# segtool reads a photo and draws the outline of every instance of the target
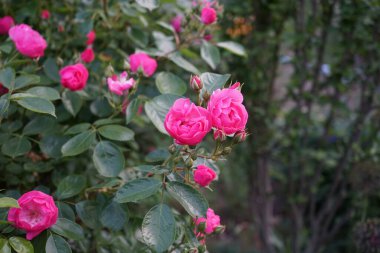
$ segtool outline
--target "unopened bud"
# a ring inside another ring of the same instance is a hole
[[[124,69],[129,70],[130,68],[130,64],[128,60],[124,60],[124,64],[123,65]]]
[[[241,85],[240,82],[235,82],[234,84],[230,86],[230,89],[236,89],[240,90],[241,89]]]
[[[193,158],[192,160],[190,156],[189,158],[186,159],[186,166],[190,168],[193,166]]]
[[[168,151],[172,154],[175,153],[176,149],[176,146],[173,144],[168,147]]]
[[[222,153],[223,155],[227,155],[231,153],[232,150],[231,147],[225,147]]]
[[[105,76],[113,76],[114,74],[114,67],[113,69],[112,65],[108,65],[106,69],[105,70]]]
[[[224,226],[220,225],[218,226],[214,229],[214,233],[216,234],[220,234],[224,233],[226,227]]]
[[[207,103],[210,98],[210,94],[206,91],[202,94],[204,95],[202,96],[204,101]]]
[[[225,141],[226,139],[226,134],[221,130],[215,130],[213,136],[214,136],[214,140],[219,141]]]
[[[64,62],[64,61],[61,57],[57,57],[57,65],[59,66],[63,66]]]
[[[234,138],[234,142],[236,143],[240,143],[245,141],[247,137],[247,133],[244,129],[243,131],[240,131],[235,134]]]
[[[190,86],[194,91],[199,92],[203,87],[202,81],[201,80],[199,76],[195,75],[196,76],[191,76],[190,82]]]

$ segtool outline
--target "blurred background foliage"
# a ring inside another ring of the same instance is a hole
[[[288,1],[248,0],[244,1],[224,0],[224,17],[220,30],[225,38],[232,38],[247,48],[248,56],[245,60],[224,56],[223,68],[227,70],[238,80],[244,80],[245,102],[250,112],[249,130],[252,134],[248,140],[235,151],[222,172],[218,187],[219,191],[211,194],[228,228],[224,240],[215,239],[212,252],[355,252],[355,242],[359,247],[357,252],[380,252],[380,238],[378,221],[367,220],[379,216],[379,198],[380,152],[379,132],[380,122],[379,114],[380,44],[380,2],[375,0],[325,0],[306,0]]]

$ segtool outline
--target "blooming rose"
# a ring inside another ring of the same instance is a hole
[[[207,110],[199,106],[197,106],[190,101],[190,99],[181,98],[176,100],[166,116],[164,124],[165,128],[170,135],[174,138],[176,143],[182,145],[195,145],[201,142],[204,137],[211,129],[211,122],[210,116]]]
[[[208,25],[214,23],[217,19],[217,15],[216,10],[210,7],[206,7],[202,9],[201,14],[201,20],[203,24]]]
[[[67,66],[61,69],[59,73],[61,78],[61,82],[63,86],[73,91],[80,90],[82,90],[85,86],[89,75],[88,71],[84,65],[80,63],[76,64]]]
[[[171,24],[175,31],[175,32],[180,33],[182,29],[181,30],[182,16],[178,15],[171,20]]]
[[[194,170],[194,181],[199,185],[202,187],[206,187],[207,186],[216,178],[216,174],[215,171],[208,167],[204,165],[198,165],[196,170]]]
[[[108,86],[110,91],[118,95],[122,95],[125,90],[128,90],[134,86],[135,82],[136,81],[132,78],[131,78],[127,80],[128,75],[125,71],[119,75],[119,77],[116,75],[111,76],[113,77],[108,77],[107,80]]]
[[[32,58],[36,58],[44,55],[44,51],[48,45],[45,40],[38,32],[34,30],[29,26],[25,24],[21,24],[13,27],[9,31],[9,35],[13,42],[14,42],[17,49],[22,55]]]
[[[58,216],[58,209],[55,204],[53,199],[51,196],[39,191],[31,191],[24,194],[18,199],[18,203],[21,208],[10,208],[8,215],[8,221],[12,223],[16,227],[26,231],[26,239],[31,240],[43,231],[54,225],[56,223]]]
[[[14,23],[15,25],[13,18],[10,16],[5,16],[1,18],[0,19],[0,35],[8,34],[8,32],[13,25],[14,27]]]
[[[95,58],[94,52],[92,48],[90,47],[86,48],[81,54],[81,58],[83,62],[87,63],[91,63]]]
[[[243,94],[236,88],[240,86],[235,84],[235,85],[229,88],[223,89],[218,89],[214,91],[210,98],[207,108],[211,116],[212,120],[212,126],[217,129],[222,130],[225,134],[229,135],[245,129],[246,124],[248,119],[248,114],[243,104]]]
[[[213,233],[216,227],[220,226],[220,217],[214,213],[214,210],[210,208],[208,208],[207,213],[207,217],[205,218],[203,217],[195,219],[195,224],[198,225],[202,222],[205,222],[206,226],[205,225],[205,230],[206,234],[210,234]]]
[[[44,19],[49,19],[50,18],[50,14],[49,10],[45,10],[47,9],[43,10],[42,10],[41,14],[41,18]]]
[[[5,87],[4,87],[2,83],[0,83],[0,96],[4,95],[4,94],[8,93],[9,90]]]
[[[96,38],[96,34],[94,30],[92,30],[86,35],[87,39],[86,44],[89,45],[93,44],[93,43]]]
[[[153,75],[155,72],[157,68],[157,64],[156,60],[148,56],[147,54],[143,53],[135,53],[131,55],[130,55],[129,59],[130,61],[130,65],[132,72],[136,72],[141,68],[145,76],[149,77]]]

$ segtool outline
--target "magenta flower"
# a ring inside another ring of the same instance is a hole
[[[190,99],[181,98],[176,100],[166,116],[164,124],[165,128],[172,138],[173,137],[176,143],[182,145],[195,145],[201,142],[203,139],[211,129],[211,119],[209,114],[207,110],[202,107],[196,105],[190,101]]]
[[[171,24],[173,28],[176,31],[174,32],[180,33],[182,29],[181,25],[182,23],[182,16],[180,15],[178,15],[171,20]]]
[[[16,228],[21,229],[26,231],[26,239],[31,240],[42,232],[55,224],[57,220],[58,216],[58,209],[55,204],[53,199],[51,196],[39,191],[31,191],[24,194],[18,199],[18,203],[21,208],[10,208],[8,215],[8,221],[12,223]]]
[[[216,174],[215,171],[208,167],[204,165],[198,165],[196,170],[194,170],[194,181],[199,185],[202,187],[206,187],[207,186],[216,178]]]
[[[143,71],[144,75],[148,77],[152,76],[155,72],[157,68],[157,61],[146,54],[144,53],[135,53],[129,56],[130,63],[130,67],[132,72],[138,72],[139,68]]]
[[[120,76],[114,75],[112,77],[108,77],[107,80],[109,90],[115,94],[120,96],[124,94],[122,93],[132,88],[135,84],[135,80],[132,78],[131,78],[127,80],[128,75],[127,72],[124,71],[124,72],[119,75]]]
[[[87,48],[81,53],[81,57],[82,61],[86,63],[90,63],[95,59],[95,55],[93,49],[90,47]]]
[[[41,18],[46,20],[50,18],[51,14],[50,14],[49,10],[45,9],[43,10],[42,10],[41,14]]]
[[[213,209],[209,208],[208,209],[206,218],[202,217],[195,219],[195,224],[198,225],[202,222],[205,222],[206,226],[205,228],[205,232],[206,234],[210,234],[213,233],[216,228],[217,227],[221,225],[220,222],[220,216],[216,215]]]
[[[89,45],[93,44],[93,42],[94,42],[96,38],[96,34],[94,30],[92,30],[86,35],[87,39],[86,44]]]
[[[212,24],[212,23],[216,22],[217,18],[217,14],[215,10],[216,9],[214,9],[210,7],[206,7],[202,9],[201,14],[201,20],[203,24],[208,25]]]
[[[38,32],[34,30],[29,26],[25,24],[21,24],[13,27],[9,30],[9,35],[11,39],[15,44],[17,50],[23,55],[31,58],[35,58],[43,56],[44,52],[47,47],[47,44],[45,40]]]
[[[65,87],[73,91],[85,89],[84,88],[86,85],[89,74],[88,71],[84,65],[80,63],[76,64],[67,66],[61,69],[59,73],[61,78],[61,84]]]

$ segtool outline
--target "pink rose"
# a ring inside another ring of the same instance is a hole
[[[81,57],[82,61],[86,63],[90,63],[95,59],[95,55],[93,49],[90,47],[87,48],[81,53]]]
[[[32,58],[40,57],[44,55],[44,51],[48,45],[45,40],[37,31],[33,30],[30,26],[23,24],[12,27],[9,31],[9,35],[13,42],[14,42],[17,49],[22,55]]]
[[[9,92],[9,90],[5,87],[4,87],[2,83],[0,83],[0,96],[1,96]]]
[[[136,72],[141,68],[145,76],[149,77],[153,75],[155,72],[157,68],[157,64],[156,60],[148,56],[147,54],[143,53],[135,53],[131,55],[130,55],[129,59],[130,61],[130,65],[132,72]]]
[[[131,78],[127,80],[128,75],[127,72],[124,71],[124,72],[119,75],[120,76],[114,75],[112,77],[108,77],[107,80],[108,86],[110,91],[117,95],[123,95],[123,92],[133,87],[135,83],[135,79]]]
[[[204,165],[198,165],[196,170],[194,170],[194,181],[199,185],[202,187],[206,187],[207,186],[216,178],[216,174],[215,171],[208,167]]]
[[[42,10],[41,14],[41,18],[46,20],[49,19],[51,14],[50,14],[49,10],[43,9],[45,10]]]
[[[13,18],[10,16],[5,16],[1,18],[0,19],[0,35],[6,35],[10,29],[15,24]]]
[[[176,100],[166,116],[164,124],[165,128],[170,135],[174,138],[176,143],[182,145],[195,145],[201,142],[202,140],[211,129],[211,122],[210,116],[207,110],[202,107],[197,106],[190,101],[190,99],[181,98]]]
[[[18,199],[18,203],[21,208],[10,208],[8,215],[8,221],[12,223],[16,227],[26,231],[26,239],[31,240],[42,232],[55,224],[57,220],[58,216],[58,209],[55,204],[53,199],[51,196],[39,191],[31,191],[24,194]]]
[[[61,78],[61,82],[63,86],[73,91],[80,90],[82,90],[86,85],[89,74],[88,71],[84,65],[80,63],[76,64],[67,66],[61,69],[59,73]]]
[[[212,126],[218,130],[222,130],[225,134],[230,135],[242,130],[244,130],[248,119],[248,114],[243,104],[243,96],[240,91],[236,88],[236,84],[230,88],[222,89],[218,89],[214,91],[210,98],[207,108],[211,116],[212,120]]]
[[[174,28],[175,32],[180,33],[182,29],[181,26],[182,20],[182,16],[178,15],[172,19],[171,22],[172,27]]]
[[[216,10],[210,7],[206,7],[202,9],[201,14],[201,20],[203,24],[208,25],[214,23],[217,19],[217,15]]]
[[[93,42],[94,42],[96,38],[96,34],[94,30],[92,30],[86,35],[87,39],[86,44],[89,45],[93,44]]]
[[[202,222],[205,222],[206,225],[205,230],[206,234],[210,234],[213,233],[216,228],[221,225],[220,222],[220,217],[214,213],[214,210],[210,208],[208,208],[207,213],[207,217],[205,218],[203,217],[195,219],[195,224],[198,225]]]
[[[191,88],[195,91],[198,92],[203,88],[203,84],[199,76],[195,75],[196,76],[191,76],[190,83]]]

